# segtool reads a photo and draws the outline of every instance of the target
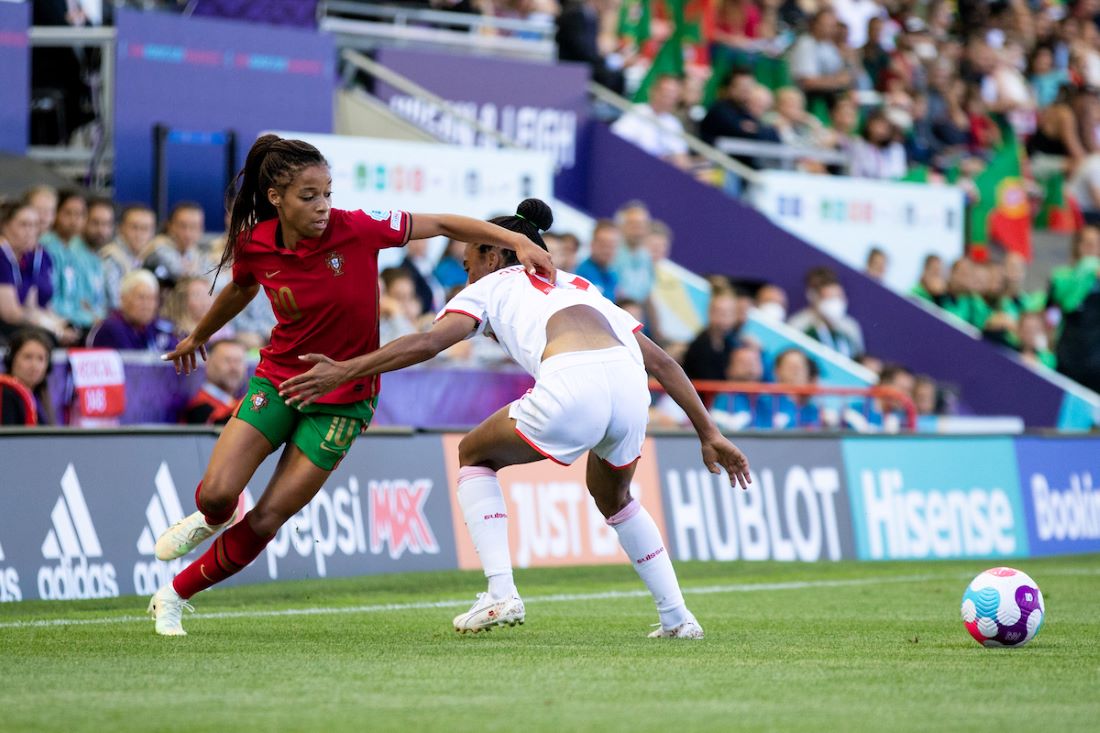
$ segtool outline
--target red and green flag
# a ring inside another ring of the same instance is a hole
[[[992,242],[1009,251],[1018,252],[1030,261],[1032,256],[1031,239],[1032,224],[1026,186],[1022,175],[1019,145],[1012,137],[1010,142],[997,150],[985,169],[974,179],[979,199],[971,208],[968,230],[968,242],[972,250],[979,250],[983,255]]]

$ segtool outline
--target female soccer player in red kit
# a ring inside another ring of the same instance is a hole
[[[559,271],[557,284],[528,273],[510,253],[472,239],[463,258],[470,284],[451,299],[429,332],[403,336],[373,353],[342,362],[312,353],[302,358],[318,364],[308,372],[285,381],[282,391],[289,401],[306,406],[356,380],[424,361],[460,340],[480,334],[490,336],[536,380],[533,390],[488,418],[462,439],[459,448],[458,501],[490,585],[467,612],[454,618],[454,628],[461,632],[485,630],[497,625],[523,623],[526,611],[513,582],[507,527],[507,510],[496,472],[505,467],[548,459],[567,466],[587,453],[586,482],[597,507],[616,532],[623,550],[655,599],[661,626],[649,635],[655,638],[703,638],[703,630],[686,606],[657,525],[642,505],[630,495],[630,486],[645,437],[650,399],[646,371],[655,377],[690,418],[700,440],[704,464],[715,474],[724,467],[731,483],[747,488],[751,481],[748,460],[718,430],[680,366],[641,332],[641,324],[601,295],[587,280]],[[552,212],[543,202],[530,198],[520,204],[516,215],[492,220],[541,244],[540,231],[552,226]]]
[[[309,502],[373,416],[380,386],[376,376],[350,381],[307,408],[289,406],[279,395],[279,385],[308,368],[297,356],[310,351],[349,357],[378,349],[378,250],[402,246],[411,239],[445,236],[464,241],[487,241],[515,252],[529,270],[555,274],[548,254],[522,235],[470,218],[451,215],[350,211],[332,209],[330,167],[317,149],[307,143],[266,134],[255,142],[238,177],[239,189],[231,193],[228,243],[221,265],[232,263],[232,282],[226,286],[193,333],[163,358],[174,361],[178,371],[188,373],[196,367],[196,352],[205,359],[205,341],[239,313],[263,288],[278,319],[244,399],[218,439],[202,481],[195,492],[198,511],[170,528],[156,542],[156,556],[163,561],[181,557],[227,526],[209,549],[154,595],[148,606],[159,635],[184,635],[180,614],[191,596],[236,573],[253,561],[286,521]],[[286,445],[271,480],[254,508],[234,524],[239,496],[263,459],[282,445]]]

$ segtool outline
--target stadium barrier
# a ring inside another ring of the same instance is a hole
[[[1096,439],[1056,437],[798,436],[758,435],[736,439],[751,460],[754,482],[748,491],[731,488],[725,476],[710,474],[701,463],[698,443],[691,434],[654,434],[646,442],[632,488],[663,530],[671,555],[678,560],[860,560],[970,558],[982,560],[1100,551],[1100,492],[1092,483],[1100,468]],[[193,510],[192,494],[217,437],[214,431],[173,429],[116,431],[0,431],[0,600],[74,599],[150,593],[180,570],[188,558],[162,564],[153,557],[154,540],[167,526]],[[287,523],[259,559],[229,583],[479,567],[454,499],[459,434],[372,430],[359,440],[312,503]],[[623,560],[615,537],[586,494],[583,461],[567,468],[544,462],[506,469],[500,475],[510,517],[509,538],[516,567],[615,563]],[[274,457],[263,464],[241,499],[250,508],[276,465]]]

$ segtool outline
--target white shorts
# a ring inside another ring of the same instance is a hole
[[[508,415],[516,421],[516,432],[539,453],[560,464],[569,465],[590,450],[615,469],[626,468],[639,458],[645,437],[650,399],[647,373],[624,346],[601,350],[571,352],[550,357],[542,362],[539,378],[531,391],[511,404]]]

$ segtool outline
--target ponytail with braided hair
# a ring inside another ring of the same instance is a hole
[[[249,150],[244,166],[227,189],[226,206],[231,215],[227,235],[226,246],[218,266],[218,272],[232,263],[258,223],[278,216],[278,212],[268,199],[267,192],[271,187],[283,192],[301,170],[314,165],[328,166],[328,162],[315,146],[300,140],[284,139],[272,134],[259,137]]]
[[[546,203],[539,199],[529,198],[520,203],[514,215],[493,217],[489,222],[508,230],[522,234],[544,250],[548,250],[540,232],[549,230],[553,223],[553,216],[551,208]],[[503,266],[518,264],[518,259],[514,251],[500,248],[500,253],[503,258]],[[493,245],[481,244],[478,249],[484,254],[492,249]]]

